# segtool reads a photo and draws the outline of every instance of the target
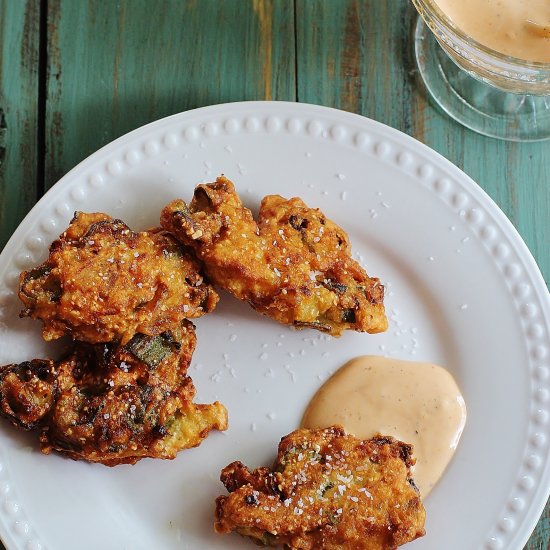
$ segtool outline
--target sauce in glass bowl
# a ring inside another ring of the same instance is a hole
[[[541,62],[550,62],[550,0],[434,0],[439,7],[457,27],[480,43],[503,54],[528,61]]]

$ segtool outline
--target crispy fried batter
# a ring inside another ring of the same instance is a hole
[[[61,361],[36,360],[16,365],[8,365],[0,368],[0,414],[11,420],[14,425],[27,429],[39,429],[42,451],[48,455],[53,449],[76,459],[82,459],[112,466],[122,463],[134,463],[145,457],[173,459],[179,450],[199,445],[212,429],[223,430],[227,429],[227,413],[222,404],[200,405],[192,403],[195,390],[192,381],[186,374],[196,342],[193,325],[188,321],[183,321],[179,329],[156,336],[137,334],[126,345],[74,343],[70,354]]]
[[[411,456],[411,447],[392,438],[380,436],[363,441],[346,434],[340,426],[324,429],[300,429],[283,438],[279,444],[278,455],[273,468],[260,468],[252,472],[239,462],[232,463],[222,471],[221,480],[231,494],[217,498],[215,530],[219,533],[237,532],[252,539],[259,544],[305,550],[336,549],[363,550],[390,550],[424,535],[425,511],[411,477],[410,467],[415,463]]]
[[[19,296],[27,308],[20,314],[44,321],[43,336],[45,340],[53,340],[67,334],[77,340],[93,343],[130,340],[136,332],[155,336],[176,325],[183,319],[198,317],[212,310],[218,301],[218,296],[209,284],[203,281],[199,262],[162,230],[134,233],[122,222],[100,213],[88,214],[77,212],[68,229],[51,245],[49,258],[39,267],[21,274]]]
[[[347,234],[317,209],[308,208],[299,198],[285,199],[277,195],[266,196],[261,203],[258,222],[254,221],[252,213],[244,207],[231,182],[222,176],[215,183],[197,186],[189,207],[181,200],[174,201],[162,210],[161,225],[183,243],[194,248],[198,257],[204,261],[206,270],[212,282],[228,290],[238,298],[247,301],[256,310],[285,324],[318,329],[336,336],[348,329],[372,333],[381,332],[388,328],[383,303],[384,290],[378,279],[370,277],[350,256],[351,249]]]

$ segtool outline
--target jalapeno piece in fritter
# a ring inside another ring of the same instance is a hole
[[[411,476],[411,467],[414,463],[411,447],[390,437],[376,437],[363,441],[345,433],[340,426],[324,429],[300,429],[283,438],[279,445],[277,458],[272,468],[261,468],[251,471],[239,462],[232,463],[222,471],[221,478],[230,495],[217,497],[215,529],[218,533],[236,532],[263,546],[282,546],[293,549],[326,550],[348,549],[367,550],[391,550],[424,535],[425,511]]]
[[[212,429],[225,430],[227,426],[227,413],[222,404],[200,405],[192,402],[195,392],[192,380],[186,375],[196,341],[193,325],[184,320],[174,331],[167,331],[158,336],[135,335],[126,345],[74,343],[68,355],[58,362],[38,360],[0,368],[0,413],[18,427],[39,430],[42,451],[47,454],[54,450],[76,459],[102,463],[111,466],[122,463],[134,463],[143,457],[162,458],[174,458],[181,449],[199,445]]]
[[[204,278],[200,264],[191,251],[184,248],[167,233],[159,229],[137,233],[132,231],[121,221],[100,213],[88,214],[77,212],[68,229],[51,246],[48,258],[40,267],[21,273],[19,296],[26,306],[21,315],[43,320],[43,338],[50,341],[67,334],[77,340],[95,343],[130,340],[136,333],[157,335],[187,319],[198,317],[213,310],[219,297]]]
[[[256,310],[282,323],[301,328],[312,328],[337,336],[347,329],[372,333],[382,332],[388,328],[383,302],[384,289],[377,278],[371,278],[351,256],[351,249],[347,234],[319,210],[310,208],[299,198],[286,199],[277,195],[266,196],[261,203],[258,220],[255,221],[250,210],[244,207],[231,182],[221,176],[215,183],[197,186],[190,205],[179,199],[165,207],[161,216],[161,225],[185,245],[192,247],[203,262],[210,280],[242,300],[246,301]]]

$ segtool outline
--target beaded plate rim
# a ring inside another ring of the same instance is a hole
[[[532,406],[528,436],[521,469],[495,524],[478,547],[492,550],[520,548],[528,539],[543,509],[550,492],[550,459],[548,455],[550,394],[550,300],[546,286],[534,259],[517,231],[492,199],[468,176],[442,156],[404,133],[362,116],[330,108],[300,103],[252,101],[208,106],[170,116],[136,129],[105,146],[80,163],[51,188],[27,215],[10,239],[0,257],[0,262],[14,263],[15,269],[0,281],[0,305],[14,294],[7,287],[19,271],[32,265],[33,253],[44,248],[47,239],[54,239],[61,229],[58,218],[77,208],[90,192],[100,188],[128,168],[186,142],[194,142],[223,134],[229,136],[240,132],[253,133],[304,135],[312,139],[326,139],[377,157],[411,174],[470,226],[498,267],[509,288],[517,313],[522,319],[523,337],[529,349],[529,370],[531,374]],[[17,490],[12,487],[3,459],[0,463],[0,534],[9,549],[43,550],[46,546],[40,541],[17,498]],[[83,184],[75,184],[75,180],[85,180]]]

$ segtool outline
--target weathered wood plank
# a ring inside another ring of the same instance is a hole
[[[141,0],[124,0],[116,3],[94,0],[85,3],[68,0],[50,0],[48,17],[48,71],[46,133],[46,185],[50,185],[79,161],[101,146],[126,132],[158,118],[196,107],[228,101],[267,99],[295,100],[294,53],[294,21],[293,4],[283,0],[221,1],[217,0],[152,2]]]
[[[546,507],[545,511],[538,523],[536,528],[528,543],[525,548],[525,550],[548,550],[550,547],[550,501]]]
[[[461,168],[483,187],[513,222],[538,262],[547,283],[550,279],[550,200],[548,143],[530,144],[507,143],[483,137],[461,127],[438,109],[428,100],[415,72],[412,49],[412,31],[417,15],[408,0],[381,1],[377,0],[341,0],[337,2],[318,0],[297,0],[296,9],[298,100],[332,106],[367,116],[410,134],[439,152]],[[526,550],[540,550],[550,548],[550,500]]]
[[[338,107],[375,118],[419,138],[466,171],[487,190],[515,224],[538,261],[548,283],[550,275],[550,201],[547,181],[550,165],[546,144],[508,144],[480,137],[449,120],[426,99],[415,76],[411,50],[411,30],[415,14],[407,1],[296,0],[298,60],[294,59],[293,3],[288,0],[256,1],[234,0],[166,1],[124,0],[120,2],[50,0],[48,18],[48,69],[46,133],[46,183],[48,187],[77,162],[108,141],[144,123],[175,112],[207,104],[248,99],[295,99],[294,62],[298,65],[298,100]],[[37,190],[37,147],[36,143],[38,80],[39,0],[0,0],[0,247],[35,200]],[[546,550],[550,544],[550,509],[549,505],[528,545],[529,550]]]
[[[428,101],[415,73],[412,50],[412,28],[417,16],[408,0],[396,0],[392,2],[345,0],[330,2],[319,0],[297,0],[298,100],[332,106],[368,116],[412,135],[450,159],[483,187],[513,222],[537,260],[547,283],[550,279],[550,187],[548,183],[550,160],[547,143],[513,144],[483,137],[461,127]]]
[[[35,203],[37,191],[37,146],[36,133],[38,118],[38,74],[40,9],[39,0],[25,0],[18,1],[0,0],[0,250],[22,218]]]

